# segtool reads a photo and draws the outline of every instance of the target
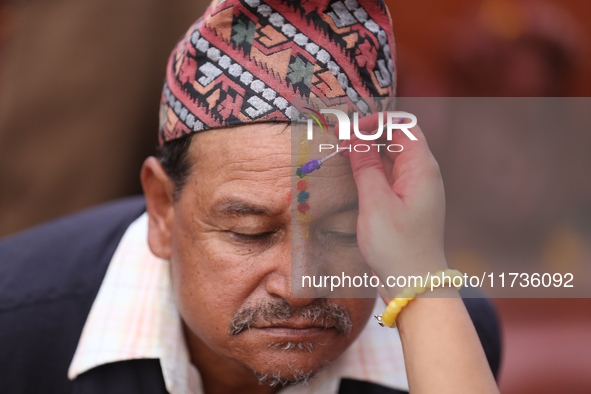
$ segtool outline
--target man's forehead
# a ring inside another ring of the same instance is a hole
[[[291,127],[284,123],[262,123],[231,128],[206,131],[195,135],[190,150],[190,159],[192,166],[192,176],[199,188],[197,192],[207,198],[210,210],[216,215],[265,214],[272,216],[278,213],[279,205],[287,208],[296,194],[295,185],[299,179],[296,174],[298,151],[294,152],[292,143]],[[311,199],[317,209],[326,206],[323,210],[338,211],[344,206],[356,204],[356,190],[348,159],[336,157],[326,163],[318,170],[306,178]],[[344,202],[340,197],[349,196]]]
[[[254,167],[262,165],[266,162],[272,162],[274,166],[288,166],[290,151],[290,126],[285,123],[268,122],[206,131],[194,136],[189,153],[191,162],[201,168],[221,167],[238,164],[250,164]]]
[[[267,122],[227,128],[210,130],[194,135],[189,153],[191,164],[195,165],[206,171],[211,171],[215,168],[232,168],[245,169],[249,168],[253,171],[284,169],[288,167],[297,167],[297,160],[301,154],[294,146],[291,127],[288,123],[278,122]],[[351,173],[350,166],[347,160],[341,158],[324,163],[321,176],[337,176]],[[317,152],[318,141],[306,142],[315,153],[309,158],[319,158],[331,152]]]

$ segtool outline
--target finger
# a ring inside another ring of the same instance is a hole
[[[386,177],[389,185],[391,185],[394,183],[393,170],[394,162],[391,156],[386,155],[386,150],[382,146],[378,151],[380,154]],[[350,140],[345,140],[341,142],[338,148],[341,156],[345,158],[349,158],[350,156],[349,152],[350,148]]]
[[[388,117],[399,126],[390,132],[374,130],[369,133],[368,128],[379,127],[380,119],[378,114],[367,116],[359,120],[359,133],[367,135],[381,133],[378,139],[366,141],[367,144],[378,147],[378,150],[382,156],[388,181],[392,185],[397,178],[403,174],[408,172],[408,168],[413,168],[418,171],[422,168],[416,164],[422,162],[424,165],[433,166],[434,160],[428,148],[426,140],[420,128],[416,126],[412,127],[402,127],[402,125],[409,124],[416,124],[416,117],[414,120],[402,113],[398,113],[401,117],[397,118],[393,118],[397,113],[384,113],[384,119],[381,120],[382,124],[387,124]],[[352,149],[345,139],[341,145],[341,150],[344,152]],[[352,137],[364,138],[356,133],[355,132]],[[404,155],[403,160],[397,160],[400,154]],[[400,164],[395,167],[389,164],[398,162]]]
[[[365,116],[358,120],[359,131],[372,131],[377,129],[379,124],[379,117],[380,113],[376,113],[366,116]],[[334,129],[335,134],[338,138],[339,132],[339,124],[337,124]],[[386,113],[382,113],[383,115],[383,123],[381,124],[386,124]],[[353,130],[350,131],[353,132]]]
[[[385,173],[384,164],[381,156],[376,147],[366,144],[355,136],[353,136],[350,142],[351,150],[349,155],[354,178],[359,192],[360,205],[370,201],[376,201],[383,200],[385,194],[395,196]]]
[[[370,144],[375,144],[380,146],[379,150],[381,154],[388,156],[391,161],[394,161],[401,146],[395,146],[387,139],[388,135],[386,131],[388,116],[389,112],[383,112],[365,116],[358,120],[357,124],[353,123],[350,126],[354,128],[357,127],[357,131],[351,128],[350,133],[354,136],[361,134],[371,136],[379,135],[377,137],[370,139],[364,139]],[[344,157],[348,157],[348,140],[343,140],[339,149]],[[334,129],[335,135],[339,138],[339,128],[340,124],[337,124]],[[396,123],[400,122],[407,118],[394,118],[390,120]],[[380,123],[382,127],[379,131]],[[380,120],[380,115],[382,115],[382,119]]]
[[[442,190],[442,181],[439,166],[428,146],[420,127],[416,126],[409,130],[416,136],[417,140],[413,141],[409,140],[405,134],[400,130],[394,131],[392,140],[394,144],[403,144],[404,148],[397,156],[392,170],[392,174],[394,181],[393,191],[404,200],[410,195],[416,196],[420,194],[439,192]]]
[[[431,165],[434,160],[434,158],[428,146],[426,139],[419,126],[417,125],[408,130],[418,139],[414,141],[409,139],[402,130],[394,130],[392,137],[392,144],[402,145],[402,150],[398,153],[395,162],[395,171],[399,171],[399,175],[405,172],[405,171],[417,168],[421,168],[426,165]]]
[[[343,140],[339,145],[337,149],[339,150],[341,156],[346,157],[344,158],[349,158],[349,152],[350,140]]]
[[[433,186],[433,182],[440,178],[439,167],[431,153],[420,127],[416,126],[408,128],[397,128],[392,131],[391,140],[388,140],[388,133],[384,130],[376,140],[361,141],[351,129],[351,141],[345,140],[341,142],[339,150],[345,158],[351,153],[355,154],[356,158],[352,158],[352,163],[359,162],[359,168],[380,169],[382,173],[387,175],[386,180],[390,185],[394,184],[393,190],[401,197],[416,193],[420,187]],[[380,112],[358,119],[359,132],[365,134],[375,134],[380,124]],[[377,151],[373,149],[365,155],[356,155],[364,150],[356,152],[353,147],[364,143],[372,148],[379,145],[379,150],[383,156],[383,162],[380,167],[376,155]],[[382,125],[387,125],[388,113],[383,112]],[[401,124],[411,123],[411,119],[403,116],[400,120]],[[339,128],[337,124],[334,131],[338,137]],[[384,163],[388,168],[384,170]],[[365,175],[370,179],[373,177]],[[388,165],[394,162],[393,166]]]

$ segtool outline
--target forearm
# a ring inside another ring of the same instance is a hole
[[[432,393],[499,393],[498,389],[476,331],[462,300],[457,295],[456,290],[447,288],[436,290],[439,296],[447,298],[418,298],[409,303],[400,314],[397,321],[403,348],[410,390],[411,394]]]
[[[445,207],[445,195],[439,167],[428,147],[424,135],[416,125],[411,131],[417,138],[411,143],[399,129],[392,136],[392,142],[403,145],[405,149],[397,153],[381,153],[376,150],[358,151],[355,146],[359,141],[353,137],[349,143],[355,147],[348,153],[359,195],[359,214],[357,224],[357,239],[360,250],[366,262],[385,284],[384,277],[396,273],[403,276],[412,273],[423,275],[446,269],[443,246]],[[386,325],[391,325],[397,314],[411,394],[432,393],[499,393],[476,331],[462,301],[454,290],[438,288],[432,295],[445,298],[431,298],[421,295],[404,306],[400,304],[393,305],[386,316]],[[363,118],[363,130],[375,130],[379,125],[380,114]],[[377,288],[382,297],[392,297],[385,288]]]

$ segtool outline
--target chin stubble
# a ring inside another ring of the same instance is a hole
[[[261,324],[275,324],[288,321],[291,317],[296,316],[304,317],[313,323],[319,323],[326,328],[330,327],[335,328],[338,334],[348,337],[352,330],[352,323],[349,312],[343,307],[326,299],[318,299],[303,307],[293,307],[283,299],[251,305],[241,309],[234,317],[230,325],[229,334],[233,336],[238,335],[256,325]],[[291,372],[283,374],[279,372],[267,373],[252,371],[261,385],[278,386],[305,384],[321,370],[310,370],[294,369],[288,361],[287,365]],[[267,347],[287,351],[295,350],[312,352],[316,344],[309,342],[270,342]],[[325,346],[323,342],[316,345]],[[331,363],[326,359],[326,364]]]
[[[258,380],[260,385],[264,385],[265,384],[273,387],[279,385],[283,386],[288,385],[303,384],[307,384],[308,380],[314,376],[319,372],[317,371],[310,371],[306,372],[302,370],[295,370],[286,377],[284,377],[278,373],[270,374],[254,373]]]

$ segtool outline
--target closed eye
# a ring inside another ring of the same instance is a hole
[[[262,248],[266,248],[272,245],[276,240],[279,236],[279,230],[268,231],[268,232],[253,234],[248,234],[240,233],[232,231],[230,232],[235,240],[241,243],[249,245],[254,245],[258,246]]]
[[[357,242],[357,233],[350,234],[331,231],[318,231],[318,237],[321,242],[326,245],[337,244],[353,246],[356,246]]]
[[[245,234],[234,232],[231,233],[237,238],[243,241],[248,242],[256,242],[260,241],[265,240],[273,236],[276,232],[268,232],[257,234]]]

